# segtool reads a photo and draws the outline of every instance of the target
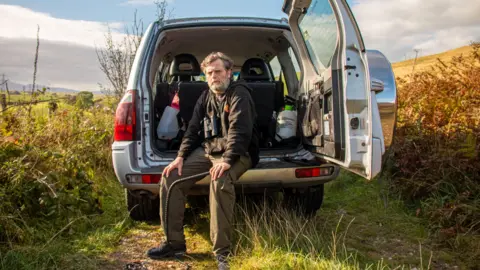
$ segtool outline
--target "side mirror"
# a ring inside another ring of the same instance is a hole
[[[375,78],[371,78],[371,91],[374,91],[376,93],[382,92],[384,89],[384,85],[383,81]]]

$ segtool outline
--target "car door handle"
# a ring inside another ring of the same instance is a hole
[[[371,78],[371,91],[373,91],[377,93],[382,92],[384,89],[384,82],[381,80],[375,78]]]

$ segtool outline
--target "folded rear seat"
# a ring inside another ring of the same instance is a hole
[[[156,94],[154,100],[154,110],[155,118],[157,122],[160,121],[162,115],[166,107],[171,104],[172,101],[175,94],[175,90],[167,83],[158,83],[156,86]]]
[[[244,80],[248,86],[252,88],[252,97],[254,101],[257,114],[257,124],[260,135],[261,136],[260,141],[262,147],[267,147],[271,146],[270,142],[273,142],[276,120],[273,116],[274,111],[278,113],[284,105],[283,88],[283,84],[279,85],[278,82],[272,80],[268,67],[264,60],[257,58],[250,58],[243,64],[238,80]]]
[[[195,56],[188,54],[178,54],[173,60],[170,67],[170,75],[180,79],[179,81],[171,83],[174,84],[178,94],[180,107],[179,115],[186,124],[191,120],[196,102],[204,90],[208,89],[208,85],[206,82],[198,81],[194,81],[193,77],[201,74],[200,66]]]
[[[187,124],[191,119],[193,114],[194,108],[198,99],[204,91],[209,89],[207,82],[197,81],[199,82],[181,82],[178,86],[178,94],[180,102],[180,109],[179,113],[182,118]]]

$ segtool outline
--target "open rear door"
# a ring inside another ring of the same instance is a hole
[[[302,69],[301,80],[301,90],[299,94],[299,120],[302,130],[305,148],[329,161],[369,179],[374,177],[381,171],[382,155],[385,150],[379,114],[374,91],[382,91],[378,80],[373,80],[374,88],[370,77],[366,52],[360,31],[346,0],[284,0],[283,11],[289,15],[289,22],[296,45],[296,52],[301,60]]]

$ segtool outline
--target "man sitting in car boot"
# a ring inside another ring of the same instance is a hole
[[[254,125],[256,118],[256,114],[253,100],[250,94],[251,89],[245,84],[241,82],[232,82],[233,78],[232,74],[233,62],[229,57],[220,52],[214,52],[207,56],[202,63],[201,67],[206,76],[209,87],[200,97],[195,106],[193,115],[183,139],[176,159],[164,169],[160,189],[160,215],[164,231],[167,219],[165,210],[167,191],[173,182],[181,178],[199,174],[209,169],[211,179],[209,200],[211,217],[210,224],[210,234],[219,269],[228,269],[228,259],[232,246],[231,237],[235,198],[234,184],[244,172],[256,165],[258,161],[258,139]],[[155,259],[183,255],[186,251],[183,223],[185,204],[185,192],[200,179],[193,179],[175,185],[170,192],[171,196],[168,206],[168,241],[163,242],[159,247],[153,248],[148,251],[148,257]]]

